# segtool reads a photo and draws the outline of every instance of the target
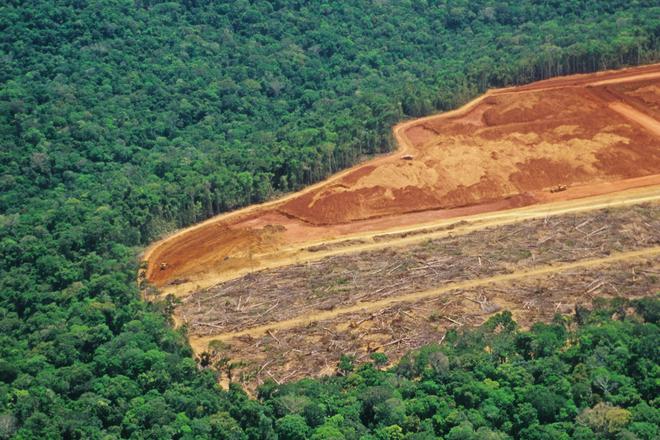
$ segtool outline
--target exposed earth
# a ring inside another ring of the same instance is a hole
[[[221,215],[155,243],[146,253],[148,280],[166,292],[182,294],[243,272],[269,266],[266,261],[287,247],[376,231],[542,203],[563,201],[627,189],[660,184],[660,122],[656,119],[660,105],[660,64],[627,70],[557,78],[520,87],[492,90],[455,111],[401,123],[393,130],[401,148],[393,154],[366,162],[302,191],[272,202]],[[551,192],[560,187],[566,191]]]
[[[371,353],[382,352],[395,362],[407,352],[421,346],[442,341],[449,329],[481,324],[495,313],[508,309],[520,326],[527,327],[538,321],[550,321],[557,314],[572,314],[601,298],[639,298],[660,291],[660,202],[551,216],[489,227],[461,226],[416,234],[387,234],[377,239],[385,246],[361,251],[359,245],[341,247],[344,252],[317,260],[254,272],[188,295],[176,307],[177,322],[186,325],[191,345],[201,362],[220,370],[225,380],[230,376],[251,390],[269,378],[279,382],[333,373],[341,355],[353,356],[359,360],[368,360]],[[396,240],[420,237],[424,240],[400,245]]]
[[[339,355],[349,353],[361,359],[374,351],[384,351],[394,360],[412,348],[442,339],[446,328],[482,323],[491,313],[508,308],[523,325],[561,313],[568,313],[600,296],[640,296],[660,289],[660,64],[637,68],[558,78],[512,88],[493,90],[454,111],[401,123],[393,129],[400,148],[395,153],[363,163],[304,190],[277,200],[219,216],[158,241],[145,252],[146,268],[139,276],[164,294],[173,294],[182,300],[175,313],[175,322],[187,324],[194,352],[224,367],[234,365],[249,389],[270,377],[278,382],[333,371]]]

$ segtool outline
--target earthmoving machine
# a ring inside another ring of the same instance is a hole
[[[553,193],[561,192],[567,190],[567,185],[561,184],[558,185],[550,189],[550,192]]]

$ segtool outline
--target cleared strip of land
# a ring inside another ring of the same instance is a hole
[[[382,232],[363,232],[345,235],[340,238],[313,241],[303,246],[297,245],[285,246],[273,252],[255,252],[250,254],[249,261],[242,261],[239,267],[218,273],[208,273],[203,277],[175,279],[166,288],[161,290],[162,294],[172,294],[182,297],[257,271],[278,268],[308,262],[315,262],[327,257],[410,245],[430,239],[462,235],[487,228],[526,222],[535,219],[542,219],[562,216],[568,214],[586,213],[609,208],[627,207],[639,204],[660,201],[660,186],[635,188],[631,189],[603,195],[550,203],[494,212],[423,222],[417,225],[388,229]]]
[[[278,269],[259,271],[199,292],[184,299],[177,313],[178,319],[187,324],[190,333],[197,336],[256,332],[263,331],[270,325],[296,325],[298,318],[312,320],[318,315],[341,314],[343,309],[368,308],[372,302],[405,300],[406,295],[430,294],[440,287],[451,290],[451,285],[462,283],[493,283],[501,277],[525,277],[562,270],[558,263],[595,264],[613,257],[615,262],[620,255],[634,257],[636,252],[654,252],[660,241],[660,204],[653,204],[540,219],[497,227],[482,229],[456,236],[450,234],[415,244],[328,257],[316,262],[291,265]],[[387,243],[387,235],[381,239]]]
[[[269,330],[279,330],[300,327],[313,322],[327,320],[345,314],[357,312],[368,312],[381,309],[390,305],[407,302],[414,302],[438,296],[442,294],[456,290],[466,290],[498,283],[504,283],[529,278],[544,276],[560,272],[564,272],[574,269],[581,269],[610,264],[629,260],[656,256],[660,254],[660,247],[620,253],[606,257],[552,265],[501,275],[450,284],[440,288],[416,292],[404,295],[398,295],[375,301],[358,303],[347,307],[341,307],[327,311],[320,311],[293,318],[229,333],[218,334],[207,337],[205,341],[218,340],[224,340],[246,335],[255,336],[263,335]],[[202,338],[194,338],[190,339],[195,343],[203,342]]]
[[[480,325],[494,313],[505,310],[512,311],[514,319],[524,327],[540,321],[549,321],[558,313],[575,313],[581,307],[591,307],[592,301],[602,298],[634,298],[660,292],[660,254],[657,248],[614,255],[609,257],[536,269],[523,274],[511,274],[494,279],[455,284],[417,295],[406,295],[402,302],[395,298],[366,304],[362,307],[344,308],[314,316],[313,320],[302,319],[250,332],[239,332],[221,337],[193,338],[191,342],[198,353],[207,352],[214,361],[225,359],[220,369],[233,365],[233,377],[251,390],[268,378],[279,382],[334,373],[340,354],[352,355],[359,361],[367,360],[370,353],[377,351],[385,353],[391,361],[396,361],[411,350],[432,343],[442,342],[449,328]]]
[[[632,298],[660,292],[660,202],[568,213],[491,226],[455,224],[449,228],[402,231],[375,236],[372,243],[386,246],[354,252],[346,251],[365,244],[350,242],[328,250],[345,252],[314,261],[254,272],[198,292],[183,299],[176,309],[177,323],[187,325],[193,350],[215,368],[229,372],[250,390],[269,377],[279,382],[333,373],[341,354],[350,354],[363,361],[374,351],[384,352],[394,362],[411,349],[442,340],[447,329],[480,324],[497,311],[510,310],[521,325],[550,319],[557,313],[574,313],[577,307],[589,307],[594,299],[606,297]],[[390,241],[415,240],[409,243],[387,247]],[[468,231],[456,231],[468,227],[477,227]]]
[[[655,113],[660,64],[619,71],[557,78],[524,86],[491,91],[455,111],[404,122],[393,129],[400,148],[397,153],[369,161],[334,176],[325,181],[279,200],[223,215],[169,237],[151,247],[144,256],[148,263],[144,277],[167,293],[183,295],[254,270],[288,264],[297,257],[308,258],[301,249],[341,238],[348,239],[363,233],[374,235],[397,228],[415,227],[452,218],[479,221],[493,212],[515,211],[511,208],[549,206],[593,196],[596,204],[602,195],[653,186],[657,197],[660,192],[660,144]]]

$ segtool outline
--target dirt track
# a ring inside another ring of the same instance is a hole
[[[350,237],[372,237],[384,231],[441,224],[466,219],[473,223],[496,221],[491,213],[509,213],[508,222],[565,209],[585,209],[617,198],[605,195],[628,190],[625,199],[660,197],[660,143],[654,104],[659,93],[660,64],[636,69],[553,79],[525,86],[491,91],[455,111],[401,123],[393,129],[400,146],[396,153],[370,161],[338,174],[325,181],[279,200],[219,216],[173,235],[151,246],[143,256],[148,262],[146,278],[167,293],[184,294],[250,271],[319,257],[305,248]],[[569,186],[567,191],[551,194],[550,189],[559,184]],[[400,159],[407,154],[414,156],[412,160]],[[160,263],[167,263],[167,269],[159,270]],[[350,251],[350,246],[335,251]]]

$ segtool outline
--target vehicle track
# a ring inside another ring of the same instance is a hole
[[[613,111],[619,114],[630,121],[637,124],[656,136],[660,138],[660,122],[640,109],[637,105],[624,95],[616,92],[605,86],[596,88],[592,86],[586,88],[595,99],[607,106]],[[610,82],[604,81],[605,85]]]
[[[625,117],[626,118],[637,123],[660,138],[660,122],[648,115],[637,110],[629,105],[622,102],[613,102],[609,104],[609,108]]]
[[[438,296],[455,290],[468,289],[494,284],[499,284],[527,278],[540,277],[575,269],[595,267],[630,260],[655,257],[660,255],[660,245],[650,248],[614,254],[606,257],[566,263],[548,265],[532,269],[488,277],[453,283],[438,288],[390,297],[381,300],[355,304],[326,311],[308,312],[303,316],[245,329],[239,331],[201,337],[192,336],[190,340],[192,347],[202,347],[214,340],[224,341],[241,336],[259,336],[271,331],[295,328],[319,321],[334,318],[340,315],[358,312],[367,312],[377,310],[399,303],[413,302]]]

